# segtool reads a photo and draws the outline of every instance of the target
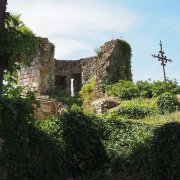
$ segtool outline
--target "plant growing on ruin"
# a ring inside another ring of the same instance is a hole
[[[0,53],[0,94],[2,93],[3,81],[5,73],[5,72],[10,74],[12,77],[19,68],[18,64],[17,63],[21,64],[22,63],[27,65],[29,64],[29,60],[32,59],[33,55],[36,51],[37,45],[38,40],[30,29],[26,27],[24,23],[20,20],[20,15],[13,15],[7,12],[6,14],[5,12],[4,27],[4,31],[0,32],[0,45],[1,43]]]
[[[107,75],[107,79],[105,83],[108,84],[116,83],[120,80],[125,80],[132,81],[131,63],[131,46],[125,41],[118,39],[116,42],[116,47],[111,54],[111,58],[115,59],[112,61],[111,66],[113,66],[113,72],[111,69],[107,69],[108,74]]]
[[[101,48],[95,48],[95,52],[99,59],[102,55],[103,53],[103,52]]]
[[[92,101],[93,100],[94,100],[96,95],[95,94],[96,79],[95,75],[88,83],[84,84],[82,88],[81,87],[80,95],[82,99],[83,103],[83,107],[85,111],[86,110],[89,111],[90,109],[90,104]]]
[[[177,97],[176,96],[169,93],[165,93],[163,94],[159,97],[157,102],[159,114],[162,114],[171,113],[177,110],[180,110],[180,102],[179,102]]]

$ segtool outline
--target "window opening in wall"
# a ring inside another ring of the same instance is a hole
[[[66,76],[57,75],[55,78],[55,87],[63,89],[66,89]]]
[[[74,80],[75,79],[71,78],[71,97],[74,97]]]
[[[82,77],[81,73],[74,73],[76,74],[71,74],[71,78],[75,80],[73,82],[74,92],[79,92],[82,86]]]

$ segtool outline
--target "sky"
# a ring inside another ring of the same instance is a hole
[[[73,60],[96,55],[94,49],[113,39],[121,39],[127,41],[130,45],[132,49],[132,67],[133,79],[134,81],[151,79],[152,80],[163,80],[163,74],[162,67],[159,61],[153,58],[151,54],[158,54],[159,50],[159,41],[161,40],[163,44],[163,49],[167,58],[173,59],[173,62],[166,65],[166,72],[168,79],[176,80],[180,83],[180,0],[27,0],[8,0],[7,10],[13,13],[20,14],[23,21],[37,36],[46,37],[55,45],[55,58],[61,60]]]

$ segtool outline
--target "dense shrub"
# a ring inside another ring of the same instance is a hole
[[[120,108],[119,109],[118,113],[120,116],[124,116],[129,119],[141,119],[149,115],[150,115],[150,108],[141,106],[136,105],[138,106],[130,107],[125,106]]]
[[[45,130],[39,130],[41,129],[36,126],[31,126],[29,129],[29,152],[28,163],[26,169],[26,174],[27,179],[40,179],[47,180],[51,179],[55,180],[62,179],[66,179],[67,176],[68,178],[68,170],[66,166],[65,165],[66,161],[66,157],[64,152],[63,145],[59,139],[59,137],[55,131],[48,125],[52,123],[47,121],[40,126]],[[54,124],[53,127],[57,127]]]
[[[70,93],[70,92],[67,91],[62,89],[57,89],[59,90],[55,90],[55,91],[50,93],[50,95],[51,97],[56,99],[61,102],[69,106],[70,107],[75,104],[80,105],[82,105],[82,102],[78,94],[75,92],[75,96],[72,97]]]
[[[138,97],[145,98],[149,98],[156,97],[164,93],[165,92],[164,87],[164,82],[160,81],[155,81],[151,83],[152,82],[144,81],[138,81],[135,83],[128,81],[120,80],[118,83],[110,85],[105,86],[105,91],[108,95],[115,96],[116,96],[124,100],[129,100],[135,98],[140,98]],[[180,85],[179,87],[176,81],[174,81],[168,80],[167,83],[166,87],[167,91],[173,94],[178,94],[180,91]]]
[[[108,139],[106,142],[106,150],[111,161],[110,165],[109,166],[109,173],[111,174],[111,178],[114,179],[133,179],[131,180],[138,179],[144,179],[148,175],[147,174],[146,169],[148,169],[146,162],[147,162],[147,154],[148,144],[149,138],[150,140],[153,135],[153,131],[154,127],[153,126],[145,125],[137,123],[126,122],[125,124],[124,122],[117,120],[109,120],[108,122],[107,120],[108,129],[110,134]],[[143,173],[146,174],[146,176],[143,175]]]
[[[170,93],[166,93],[162,95],[158,98],[157,104],[158,106],[158,110],[160,114],[171,113],[177,110],[180,110],[180,103],[175,95],[169,94]]]
[[[2,155],[0,165],[3,166],[3,171],[7,173],[7,179],[56,179],[67,179],[69,178],[99,180],[100,179],[128,179],[137,180],[141,179],[146,180],[162,180],[160,179],[174,180],[179,179],[180,151],[180,130],[179,123],[171,123],[160,127],[138,123],[129,122],[124,122],[120,120],[101,119],[95,116],[84,113],[78,110],[73,110],[65,113],[57,119],[52,119],[40,122],[32,123],[31,119],[33,114],[32,103],[26,99],[16,99],[12,100],[2,99],[0,104],[1,136],[6,140],[3,147],[4,159]],[[136,105],[137,103],[133,100]]]
[[[115,152],[116,155],[126,156],[130,154],[131,153],[133,149],[137,148],[146,142],[152,135],[152,131],[154,128],[153,126],[145,125],[137,123],[127,122],[126,123],[119,120],[107,120],[106,125],[106,130],[107,130],[109,135],[107,140],[106,141],[106,147],[109,155],[111,156],[111,152]]]
[[[131,100],[129,99],[135,98],[139,96],[139,93],[137,87],[130,81],[121,80],[117,83],[112,85],[109,85],[105,86],[105,91],[108,95],[115,96],[116,96],[124,100],[126,99]]]
[[[151,145],[152,151],[152,159],[153,175],[152,179],[159,180],[163,179],[168,180],[178,180],[180,177],[180,127],[180,123],[173,122],[171,123],[165,124],[165,125],[155,130]]]
[[[83,107],[85,111],[91,111],[90,104],[96,97],[96,92],[95,94],[96,88],[95,90],[96,86],[96,77],[93,77],[90,81],[83,85],[80,92],[80,95],[82,99],[83,103]]]
[[[103,123],[101,120],[94,116],[86,114],[81,111],[73,111],[73,110],[64,114],[64,115],[60,117],[59,124],[59,129],[60,133],[62,136],[67,164],[66,164],[69,171],[73,177],[77,177],[79,175],[85,174],[89,172],[90,171],[96,171],[99,169],[103,169],[104,165],[107,160],[106,154],[102,141],[105,137],[104,131],[105,133],[105,131]]]
[[[157,114],[157,109],[156,100],[155,98],[151,99],[145,99],[139,98],[137,99],[130,100],[124,101],[122,101],[119,107],[115,109],[115,114],[118,118],[118,116],[125,118],[123,117],[130,119],[141,119],[147,116],[153,115]],[[109,114],[111,113],[110,111]],[[114,113],[113,111],[112,113]]]
[[[146,180],[159,180],[163,179],[168,180],[178,180],[180,176],[179,167],[180,169],[180,123],[172,123],[166,124],[160,127],[155,127],[142,125],[133,123],[129,124],[116,121],[110,123],[110,127],[112,128],[110,137],[108,142],[106,146],[108,152],[110,156],[111,161],[110,170],[112,179],[124,179],[137,180],[141,179]]]
[[[30,96],[25,99],[19,98],[14,98],[10,99],[1,97],[0,102],[0,135],[4,140],[3,148],[2,151],[3,155],[0,160],[0,165],[3,170],[3,172],[6,172],[7,178],[8,179],[24,179],[26,175],[27,164],[29,153],[29,149],[28,144],[29,142],[28,129],[30,125],[33,121],[33,112],[34,108],[32,104],[35,101]]]
[[[147,81],[142,82],[144,81],[137,81],[135,85],[136,85],[138,90],[139,90],[139,96],[143,98],[152,98],[153,96],[152,87],[151,83],[150,83]]]

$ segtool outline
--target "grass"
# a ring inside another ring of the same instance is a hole
[[[138,120],[138,122],[140,122],[144,124],[155,125],[161,125],[171,122],[179,122],[180,124],[180,111],[178,111],[170,114],[162,115],[158,115],[150,116],[140,120]],[[132,120],[130,121],[134,121],[136,120]],[[137,120],[135,121],[137,122]]]

